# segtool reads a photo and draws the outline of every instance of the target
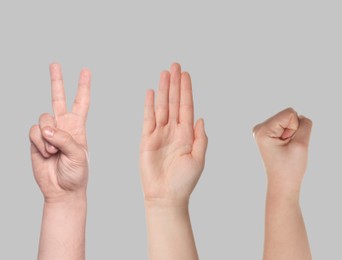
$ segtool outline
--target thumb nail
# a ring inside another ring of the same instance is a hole
[[[44,134],[48,137],[53,137],[54,135],[54,130],[52,128],[48,127],[47,126],[44,130]]]

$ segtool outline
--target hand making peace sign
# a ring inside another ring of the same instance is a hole
[[[63,200],[71,194],[85,194],[88,177],[88,158],[87,151],[86,122],[90,101],[90,88],[91,74],[89,70],[83,69],[80,74],[77,94],[71,112],[67,112],[67,107],[61,68],[59,64],[51,64],[50,69],[53,115],[47,114],[42,114],[39,120],[39,124],[33,126],[30,132],[32,164],[35,178],[40,188],[44,195],[45,201]]]

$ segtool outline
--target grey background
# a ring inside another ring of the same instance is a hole
[[[147,259],[144,211],[138,168],[138,151],[145,89],[156,88],[160,71],[168,69],[171,62],[178,61],[192,74],[197,117],[204,117],[209,138],[206,169],[191,198],[191,212],[193,227],[201,259],[260,259],[262,254],[265,181],[262,164],[250,130],[254,125],[284,108],[291,106],[314,121],[308,171],[304,181],[302,193],[302,207],[314,259],[341,259],[341,194],[341,144],[341,74],[342,68],[341,5],[340,1],[196,1],[2,1],[0,5],[0,60],[1,82],[0,109],[1,126],[0,197],[0,259],[36,259],[43,199],[32,175],[29,153],[28,131],[42,112],[51,112],[48,64],[55,61],[62,63],[67,94],[70,105],[75,95],[79,72],[82,67],[88,67],[93,71],[92,104],[88,125],[91,165],[91,176],[89,184],[89,206],[87,228],[87,259]]]

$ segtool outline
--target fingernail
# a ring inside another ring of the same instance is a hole
[[[53,137],[54,136],[54,132],[53,129],[52,129],[48,127],[44,129],[44,132],[47,137]]]
[[[50,144],[49,145],[49,149],[50,147],[51,151],[57,151],[57,148],[54,146]]]

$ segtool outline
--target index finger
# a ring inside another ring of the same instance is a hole
[[[52,105],[54,114],[57,120],[58,117],[67,113],[66,97],[65,95],[64,86],[61,67],[58,63],[54,63],[50,65],[51,90],[52,98]]]
[[[74,101],[72,112],[86,119],[90,104],[90,92],[91,78],[91,74],[90,70],[84,68],[81,72],[78,85],[78,89],[76,97]]]

